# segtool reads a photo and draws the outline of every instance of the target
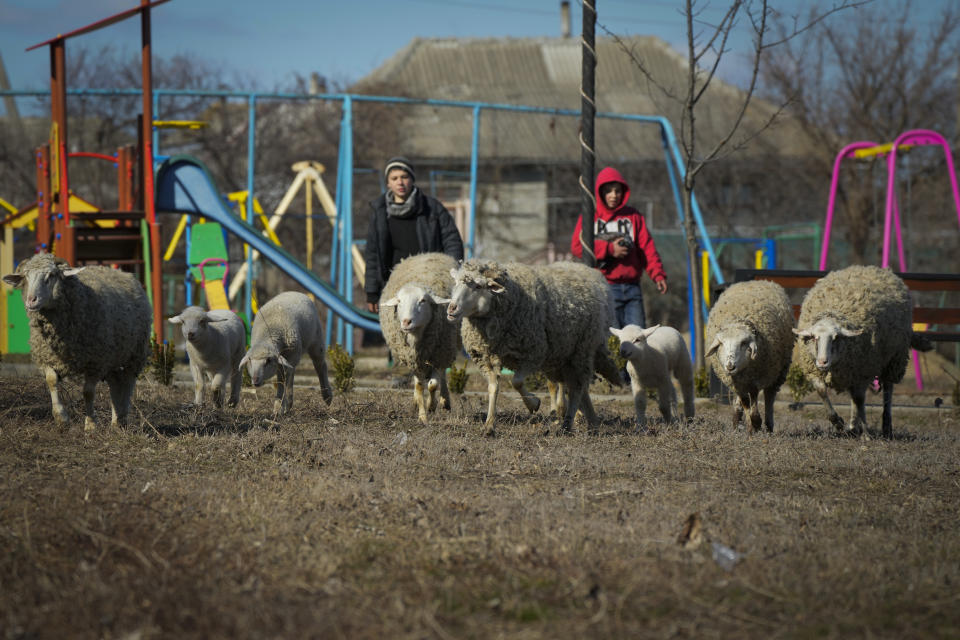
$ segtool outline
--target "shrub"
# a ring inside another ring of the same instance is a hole
[[[172,382],[173,376],[173,369],[175,362],[175,348],[173,343],[165,340],[161,346],[157,341],[155,334],[152,334],[150,342],[151,350],[151,360],[149,364],[150,370],[157,381],[168,387]]]
[[[333,344],[327,350],[330,367],[333,373],[333,386],[342,393],[348,392],[354,387],[355,383],[354,373],[355,369],[355,362],[352,356],[339,344]]]
[[[798,407],[805,396],[809,394],[813,390],[813,386],[804,374],[801,368],[796,364],[791,364],[787,374],[786,383],[790,390],[793,400],[792,408]]]
[[[709,373],[706,366],[700,368],[695,372],[694,379],[694,389],[696,397],[709,397]]]
[[[463,394],[465,390],[469,375],[467,372],[467,365],[465,360],[461,367],[457,367],[456,363],[452,364],[449,369],[448,384],[450,391],[457,394]]]
[[[610,335],[607,341],[608,349],[613,360],[618,370],[624,369],[626,365],[626,360],[620,353],[620,339],[613,335]]]

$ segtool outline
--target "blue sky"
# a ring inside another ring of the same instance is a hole
[[[260,88],[269,89],[289,82],[295,72],[307,77],[313,71],[344,85],[365,76],[416,37],[513,37],[558,36],[560,32],[560,0],[263,0],[255,3],[241,0],[172,0],[152,11],[154,55],[162,58],[188,53],[216,68],[239,72],[254,79]],[[137,0],[0,0],[0,51],[13,89],[46,88],[49,61],[45,48],[24,52],[30,46],[140,4]],[[618,34],[655,34],[679,48],[686,42],[680,0],[597,0],[598,22]],[[139,50],[139,20],[133,19],[69,41],[67,48],[81,44],[93,50],[110,43],[132,54]],[[929,22],[946,0],[916,0],[917,20]],[[719,18],[727,0],[700,0],[701,18],[708,22]],[[803,0],[773,0],[772,4],[791,14],[810,3]],[[571,0],[572,35],[580,34],[581,16],[579,0]],[[741,52],[748,41],[744,35],[736,45]]]

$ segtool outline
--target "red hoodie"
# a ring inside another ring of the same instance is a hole
[[[646,225],[643,216],[636,210],[626,205],[630,195],[630,188],[620,173],[611,166],[601,170],[596,179],[595,192],[597,207],[594,230],[594,251],[597,262],[609,283],[639,283],[644,269],[655,282],[666,278],[661,259]],[[627,255],[619,259],[612,258],[609,250],[610,242],[599,239],[601,233],[622,232],[633,241],[634,247]],[[624,196],[618,208],[610,211],[600,193],[600,186],[610,182],[620,182],[624,187]],[[583,216],[577,221],[571,244],[571,252],[580,259],[583,253],[580,238]]]

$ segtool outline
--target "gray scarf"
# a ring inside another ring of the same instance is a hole
[[[415,213],[415,204],[418,193],[417,187],[413,187],[407,199],[402,203],[396,203],[393,199],[393,193],[389,191],[385,194],[386,202],[386,208],[388,216],[402,219],[410,217]]]

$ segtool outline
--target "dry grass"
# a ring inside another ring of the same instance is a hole
[[[794,413],[779,405],[777,434],[755,438],[728,428],[729,407],[704,403],[694,424],[663,427],[657,436],[633,436],[628,397],[596,402],[604,422],[598,433],[556,438],[548,419],[523,413],[513,391],[502,393],[499,435],[481,437],[482,397],[468,395],[426,428],[417,424],[409,391],[339,394],[328,409],[314,390],[298,389],[292,414],[277,424],[270,419],[271,389],[244,394],[239,410],[193,412],[189,387],[138,386],[133,425],[85,436],[78,420],[65,430],[53,426],[47,394],[38,378],[0,378],[0,628],[5,638],[73,637],[132,638],[379,638],[786,637],[959,637],[960,628],[960,538],[954,529],[960,514],[960,420],[955,410],[894,408],[895,440],[865,442],[831,436],[818,405]],[[703,524],[704,543],[684,548],[676,540],[689,514],[697,512]],[[711,541],[728,545],[744,555],[730,572],[711,559]],[[97,401],[102,425],[110,420],[103,389]]]

